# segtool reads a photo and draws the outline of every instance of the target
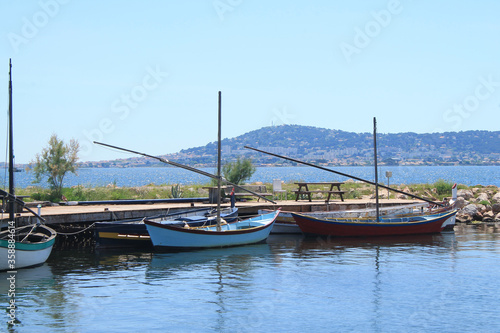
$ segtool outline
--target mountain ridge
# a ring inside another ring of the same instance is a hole
[[[249,146],[266,151],[324,165],[371,165],[373,161],[373,133],[358,133],[301,125],[281,125],[260,128],[233,138],[222,139],[222,157],[225,162],[237,159],[239,157],[251,158],[256,165],[290,165],[284,160],[243,148]],[[396,133],[377,133],[377,145],[379,163],[397,165],[500,165],[500,131],[473,130],[469,131],[432,133],[416,133],[412,132]],[[203,146],[184,149],[176,153],[160,156],[179,163],[200,166],[213,166],[217,158],[217,142],[211,142]],[[144,166],[158,165],[162,163],[143,157],[136,157],[111,161],[86,162],[81,165],[91,167]]]

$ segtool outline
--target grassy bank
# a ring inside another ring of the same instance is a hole
[[[156,185],[151,184],[139,187],[118,187],[110,185],[105,187],[91,187],[77,186],[69,188],[64,188],[62,194],[68,201],[90,201],[109,200],[132,199],[152,199],[208,197],[208,190],[205,188],[211,184],[183,185],[172,184]],[[431,198],[435,200],[441,200],[446,197],[451,197],[451,189],[453,184],[443,181],[439,181],[431,184],[391,185],[391,187],[422,197]],[[347,181],[342,186],[342,190],[346,192],[345,199],[357,199],[374,197],[374,186],[359,182]],[[49,189],[45,189],[37,187],[16,190],[17,195],[27,196],[26,201],[44,201],[59,202],[63,197],[54,195]],[[287,190],[287,199],[296,199],[292,191],[297,189],[297,185],[293,182],[283,183],[283,189]],[[381,198],[387,198],[387,190],[380,188],[379,194]],[[390,192],[390,198],[397,198],[401,195],[395,192]],[[268,192],[272,192],[272,184],[265,183]],[[463,185],[459,185],[459,188],[467,189],[470,187]],[[314,198],[319,199],[323,198],[320,193]],[[316,188],[324,188],[317,184]]]

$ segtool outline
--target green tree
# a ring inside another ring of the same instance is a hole
[[[30,162],[30,170],[34,172],[35,178],[34,183],[40,183],[43,176],[48,176],[47,180],[52,190],[60,197],[64,178],[67,172],[72,172],[76,175],[79,148],[79,144],[76,140],[72,139],[69,144],[64,144],[63,140],[58,140],[57,135],[53,134],[49,139],[48,146],[42,150],[41,154],[37,154],[34,161]]]
[[[244,181],[250,179],[256,170],[255,166],[252,163],[251,159],[243,158],[242,160],[239,156],[236,161],[227,163],[223,165],[222,170],[223,175],[225,179],[235,184],[240,184]]]

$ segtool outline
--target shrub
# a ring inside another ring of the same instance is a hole
[[[437,194],[442,196],[442,195],[446,196],[447,195],[451,195],[453,184],[454,183],[444,181],[444,180],[441,179],[434,183],[434,187],[436,188]]]
[[[255,166],[252,164],[251,160],[246,158],[242,159],[238,157],[237,161],[226,163],[222,168],[222,172],[225,179],[232,183],[236,184],[240,184],[244,181],[250,179],[253,174],[256,170]]]

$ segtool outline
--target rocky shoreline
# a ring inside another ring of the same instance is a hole
[[[496,223],[500,222],[500,189],[496,186],[491,185],[486,187],[478,186],[467,189],[459,189],[457,192],[457,197],[456,206],[459,210],[456,217],[456,222],[469,224],[480,223]]]

